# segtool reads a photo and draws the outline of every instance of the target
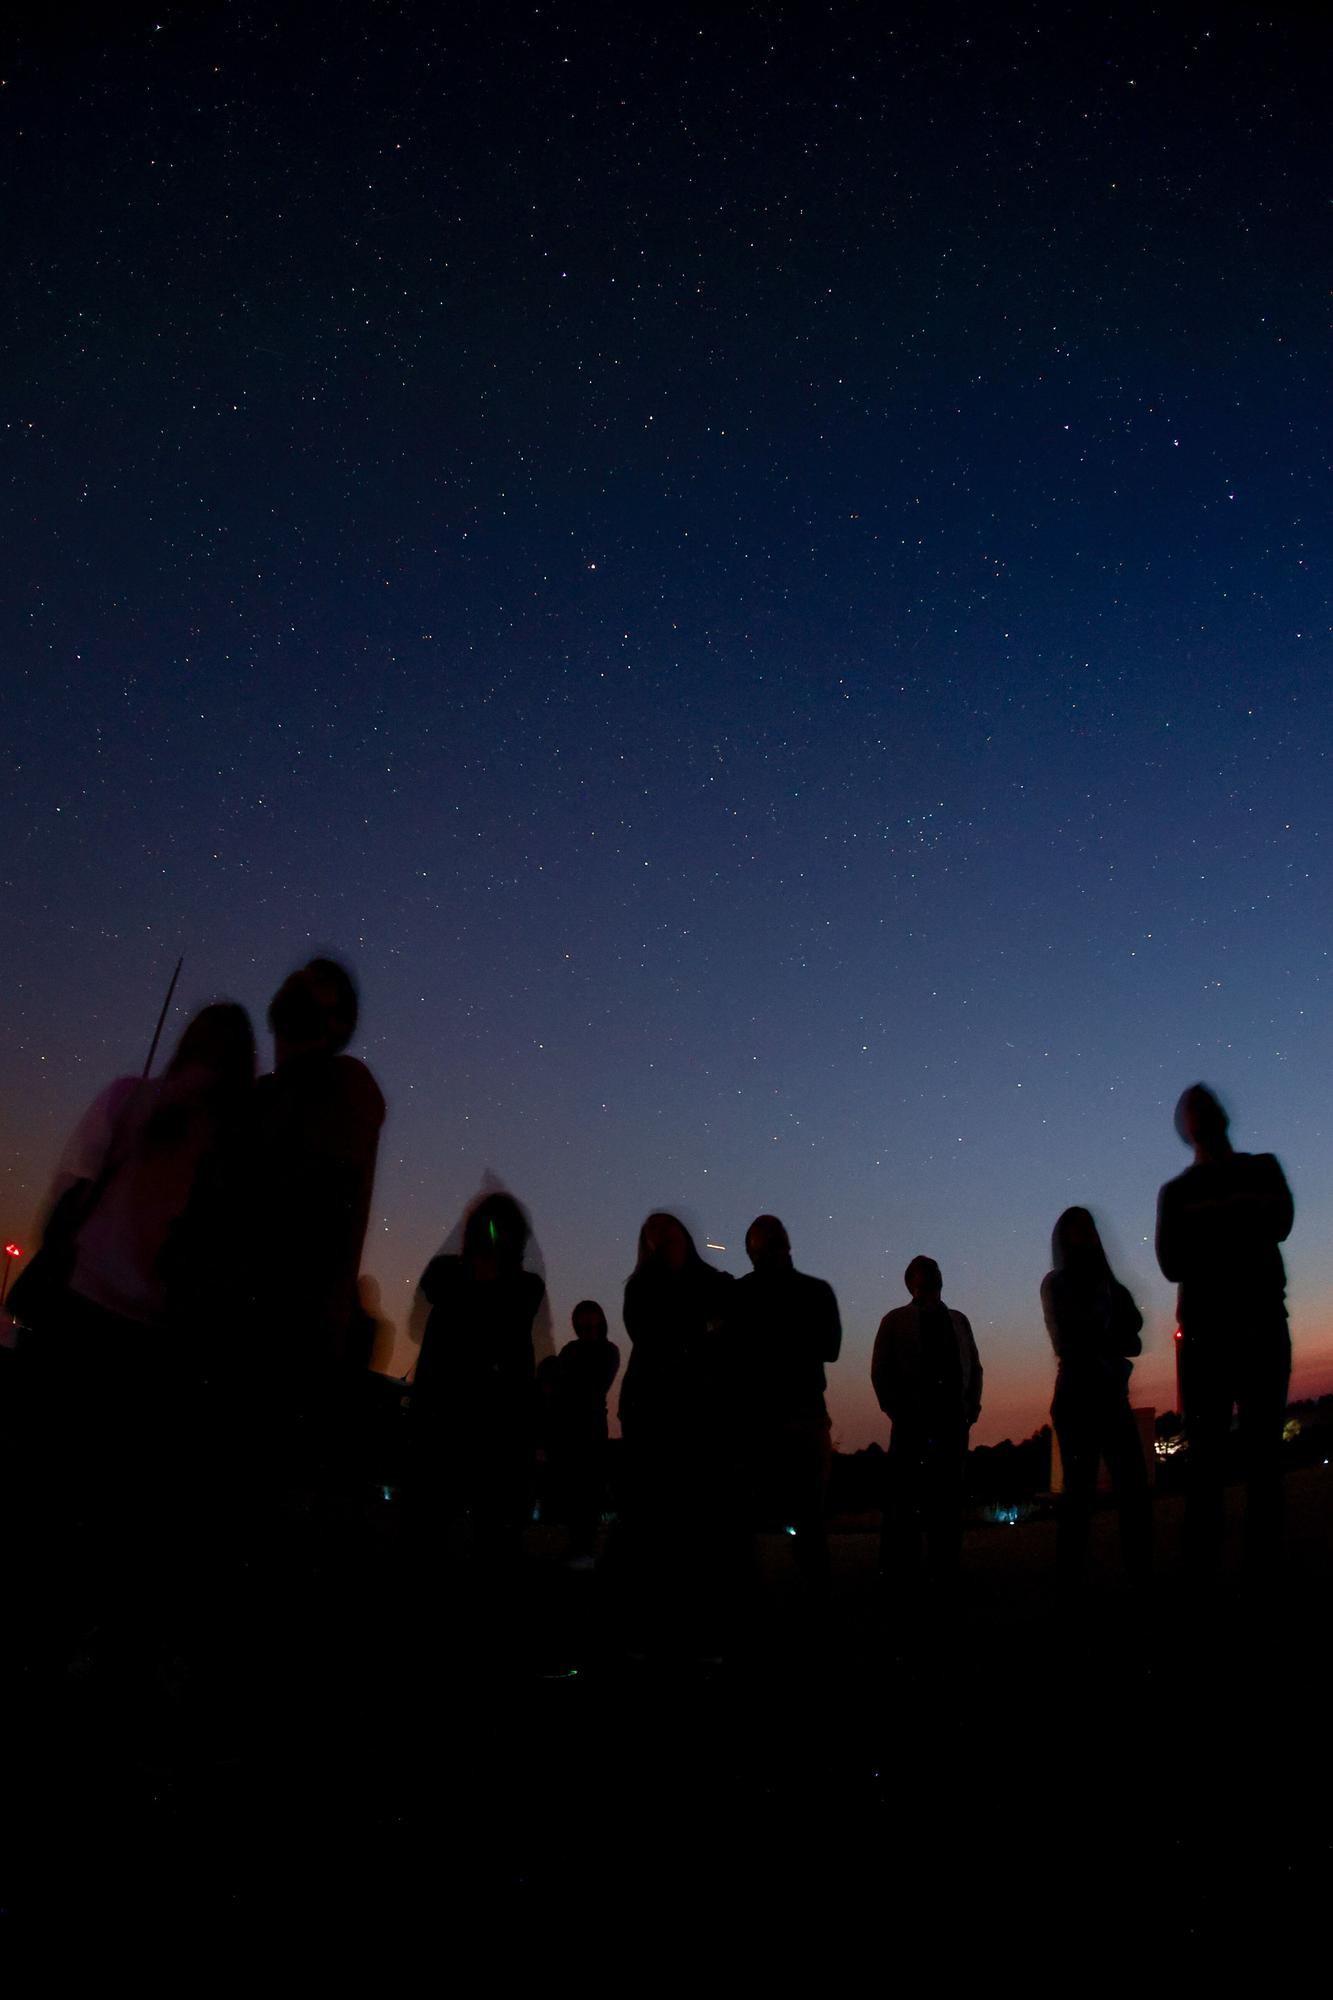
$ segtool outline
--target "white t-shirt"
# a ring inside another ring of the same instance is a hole
[[[64,1149],[52,1191],[53,1200],[77,1180],[96,1181],[110,1161],[112,1170],[93,1211],[78,1231],[71,1291],[114,1314],[150,1326],[163,1322],[167,1301],[161,1266],[168,1236],[188,1204],[197,1171],[216,1133],[216,1119],[204,1097],[199,1073],[188,1071],[150,1081],[121,1077],[102,1092],[85,1113]]]

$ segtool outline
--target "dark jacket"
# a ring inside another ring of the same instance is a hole
[[[747,1414],[759,1429],[799,1422],[825,1421],[826,1364],[838,1360],[842,1331],[836,1297],[830,1284],[787,1266],[751,1272],[735,1285],[733,1319],[736,1363]]]
[[[1280,1165],[1273,1155],[1234,1153],[1220,1160],[1195,1164],[1163,1187],[1159,1194],[1156,1240],[1157,1259],[1164,1276],[1178,1283],[1178,1321],[1185,1333],[1211,1323],[1235,1323],[1243,1320],[1285,1318],[1285,1270],[1278,1246],[1290,1233],[1294,1216],[1293,1200]]]
[[[414,1377],[411,1405],[412,1420],[460,1429],[480,1435],[488,1425],[507,1426],[531,1423],[535,1364],[531,1330],[546,1288],[540,1276],[522,1269],[479,1281],[461,1256],[440,1256],[428,1266],[419,1286],[431,1308]]]
[[[1058,1361],[1057,1394],[1065,1396],[1080,1389],[1125,1391],[1131,1371],[1130,1357],[1141,1353],[1142,1317],[1130,1293],[1104,1267],[1087,1271],[1071,1266],[1049,1272],[1041,1284],[1041,1301],[1046,1327]]]
[[[729,1322],[735,1280],[699,1259],[676,1274],[647,1269],[632,1274],[625,1287],[623,1319],[632,1346],[620,1399],[620,1422],[627,1441],[696,1437],[724,1432],[734,1413],[735,1381]]]
[[[607,1436],[607,1397],[619,1370],[619,1350],[608,1338],[576,1339],[567,1342],[553,1362],[552,1379],[555,1433],[559,1441],[568,1448],[604,1441]]]
[[[379,1134],[385,1114],[384,1100],[368,1068],[351,1056],[314,1053],[295,1057],[256,1084],[246,1113],[203,1201],[201,1269],[212,1269],[218,1300],[200,1302],[205,1318],[224,1301],[232,1333],[240,1323],[253,1327],[262,1346],[262,1366],[285,1377],[321,1379],[368,1366],[369,1346],[357,1285],[373,1190]]]
[[[921,1419],[924,1389],[924,1373],[920,1331],[921,1308],[916,1301],[887,1313],[879,1326],[872,1357],[872,1383],[881,1409],[895,1425],[910,1426]],[[957,1337],[961,1384],[961,1420],[969,1427],[976,1422],[981,1406],[983,1372],[970,1323],[962,1313],[945,1306]]]

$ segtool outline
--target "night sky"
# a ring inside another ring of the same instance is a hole
[[[1201,1076],[1230,1103],[1238,1146],[1277,1151],[1293,1185],[1294,1394],[1333,1386],[1330,672],[1330,39],[1286,9],[1097,16],[1057,7],[284,5],[273,4],[72,11],[10,36],[2,69],[7,315],[3,380],[4,1094],[0,1229],[23,1238],[68,1127],[107,1079],[140,1066],[174,959],[187,960],[173,1026],[220,994],[262,1011],[281,976],[317,948],[346,957],[363,987],[362,1053],[390,1101],[366,1265],[404,1326],[416,1276],[489,1171],[531,1208],[561,1337],[576,1298],[600,1295],[614,1323],[644,1213],[674,1207],[737,1273],[751,1216],[779,1212],[802,1265],[835,1283],[848,1332],[830,1403],[844,1448],[888,1435],[867,1385],[870,1340],[914,1252],[935,1254],[988,1370],[982,1442],[1041,1423],[1054,1371],[1036,1299],[1058,1210],[1086,1202],[1149,1319],[1135,1395],[1170,1402],[1172,1299],[1150,1253],[1157,1185],[1188,1162],[1170,1123],[1179,1090]]]

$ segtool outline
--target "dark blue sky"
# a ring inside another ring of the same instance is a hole
[[[1330,805],[1329,49],[1326,31],[1217,13],[1100,20],[1054,7],[677,9],[351,6],[73,12],[12,36],[5,61],[6,262],[16,279],[4,391],[5,965],[4,1228],[24,1229],[67,1125],[108,1076],[137,1065],[175,955],[187,956],[179,1013],[222,992],[262,1009],[282,973],[317,945],[346,955],[363,983],[365,1053],[391,1101],[368,1264],[400,1318],[420,1267],[488,1168],[531,1205],[558,1320],[588,1291],[615,1309],[644,1211],[679,1206],[739,1270],[747,1220],[776,1207],[803,1262],[838,1286],[849,1335],[832,1402],[844,1444],[869,1438],[868,1343],[912,1253],[933,1252],[988,1362],[987,1438],[1039,1422],[1051,1373],[1036,1297],[1055,1213],[1075,1199],[1099,1213],[1150,1318],[1142,1396],[1168,1400],[1170,1299],[1149,1251],[1156,1185],[1185,1162],[1169,1121],[1180,1088],[1202,1075],[1233,1104],[1236,1142],[1279,1151],[1298,1198],[1290,1255],[1299,1388],[1333,1376],[1333,1174],[1328,1166]]]

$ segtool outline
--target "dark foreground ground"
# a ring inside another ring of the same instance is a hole
[[[568,1573],[555,1532],[533,1531],[524,1581],[502,1604],[478,1594],[457,1562],[425,1581],[403,1558],[392,1506],[365,1518],[333,1564],[295,1563],[262,1634],[213,1674],[102,1662],[81,1673],[20,1677],[5,1689],[4,1943],[37,1947],[49,1965],[75,1938],[137,1983],[158,1958],[179,1990],[193,1991],[239,1952],[258,1978],[311,1981],[331,1953],[348,1983],[605,1986],[977,1981],[1033,1989],[1260,1976],[1319,1980],[1333,1834],[1328,1795],[1331,1471],[1290,1475],[1288,1550],[1282,1577],[1261,1590],[1232,1561],[1213,1595],[1186,1596],[1178,1562],[1179,1502],[1158,1504],[1158,1576],[1147,1602],[1133,1602],[1118,1579],[1112,1519],[1098,1519],[1087,1602],[1073,1611],[1052,1600],[1053,1526],[1042,1522],[970,1532],[958,1602],[911,1611],[879,1598],[872,1535],[836,1537],[833,1607],[814,1630],[804,1619],[786,1542],[761,1544],[762,1587],[741,1648],[721,1667],[626,1658],[600,1577]]]

